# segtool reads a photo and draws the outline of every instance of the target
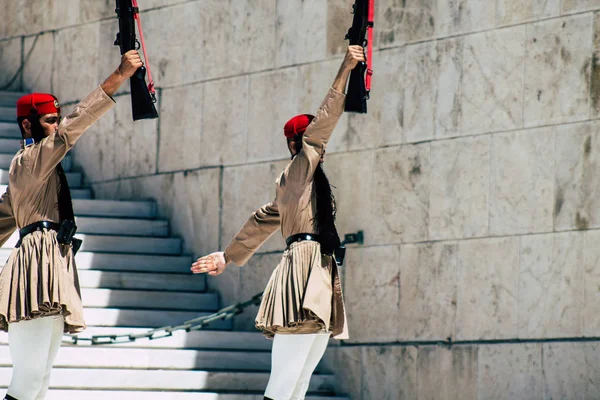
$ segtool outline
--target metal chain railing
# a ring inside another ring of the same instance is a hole
[[[86,343],[93,345],[103,345],[133,342],[139,339],[145,339],[154,340],[173,336],[173,332],[180,331],[190,332],[203,329],[213,322],[221,320],[228,320],[241,313],[247,308],[254,305],[259,305],[262,297],[262,292],[252,297],[249,301],[235,304],[222,309],[210,315],[201,317],[186,321],[179,325],[173,326],[165,326],[153,329],[140,333],[133,333],[116,335],[95,335],[88,337],[84,337],[77,335],[67,335],[63,340],[64,343],[68,343],[74,345]]]

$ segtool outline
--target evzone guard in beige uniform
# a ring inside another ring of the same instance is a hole
[[[82,134],[115,104],[111,97],[118,89],[143,63],[135,50],[123,55],[119,67],[97,88],[75,107],[71,114],[61,119],[59,103],[54,95],[37,93],[22,97],[17,103],[17,118],[23,139],[23,145],[10,164],[8,189],[0,200],[0,245],[4,244],[15,230],[19,229],[20,239],[0,274],[0,329],[8,332],[10,351],[13,363],[13,374],[5,399],[12,400],[43,400],[48,390],[51,370],[64,333],[76,333],[86,329],[74,256],[80,242],[72,237],[76,230],[70,193],[65,174],[60,163]]]
[[[280,228],[288,246],[279,265],[275,269],[265,289],[256,320],[256,327],[270,337],[274,337],[270,380],[265,392],[265,399],[278,400],[297,400],[304,399],[314,370],[324,353],[331,335],[338,339],[348,338],[341,284],[337,265],[333,256],[340,243],[334,223],[335,205],[330,186],[321,166],[329,138],[344,110],[345,90],[350,71],[360,62],[366,60],[361,46],[350,46],[333,84],[315,116],[305,114],[294,117],[285,125],[284,130],[292,160],[277,179],[275,199],[255,212],[235,236],[224,252],[217,252],[198,259],[192,266],[193,273],[207,273],[214,276],[222,273],[231,262],[242,267],[270,236]]]

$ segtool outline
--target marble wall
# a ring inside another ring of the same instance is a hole
[[[600,328],[600,155],[600,0],[377,0],[372,97],[368,115],[343,115],[329,144],[326,167],[337,196],[340,232],[365,231],[365,245],[350,248],[343,272],[351,339],[333,349],[330,359],[341,389],[356,399],[501,399],[600,398]],[[343,38],[352,18],[350,0],[146,0],[140,4],[150,59],[158,91],[160,120],[132,123],[126,87],[116,96],[117,106],[82,138],[75,150],[75,161],[98,197],[158,200],[161,216],[170,219],[173,233],[184,238],[185,251],[196,256],[222,249],[251,212],[274,195],[273,181],[288,159],[280,128],[292,114],[315,111],[338,69],[346,43]],[[54,91],[67,107],[82,98],[118,65],[118,49],[112,45],[117,27],[112,0],[48,1],[44,8],[32,0],[0,0],[0,6],[9,16],[0,27],[0,89]],[[244,268],[233,268],[208,283],[228,303],[246,299],[263,288],[285,244],[276,234]],[[253,329],[253,310],[235,321],[236,330]],[[433,344],[447,339],[464,343],[447,348]]]

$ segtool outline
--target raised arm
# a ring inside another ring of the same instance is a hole
[[[195,273],[208,273],[211,275],[218,275],[224,271],[227,266],[232,262],[239,266],[243,266],[252,256],[268,239],[268,238],[280,228],[280,217],[276,201],[266,204],[255,211],[231,241],[224,252],[216,252],[200,258],[193,264],[191,270]]]
[[[325,150],[326,146],[337,123],[344,111],[346,85],[351,72],[357,64],[365,59],[363,47],[358,46],[349,46],[343,61],[333,83],[313,120],[303,135],[302,150],[287,167],[284,175],[285,183],[303,187],[311,180]]]
[[[23,161],[30,173],[39,179],[46,180],[84,132],[104,114],[114,106],[114,101],[111,97],[118,89],[142,64],[137,51],[132,51],[123,55],[119,67],[106,79],[104,83],[91,92],[86,98],[76,105],[73,111],[61,121],[56,130],[36,144],[26,149],[23,155]]]

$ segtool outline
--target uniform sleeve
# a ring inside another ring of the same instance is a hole
[[[46,180],[84,132],[100,118],[104,114],[113,107],[115,103],[113,99],[104,92],[101,87],[97,87],[93,92],[89,94],[86,98],[76,105],[72,113],[65,117],[59,124],[57,133],[47,137],[38,143],[27,148],[23,155],[23,162],[29,173],[42,180]]]
[[[16,228],[16,221],[13,214],[9,191],[6,191],[0,199],[0,248],[11,236]]]
[[[284,174],[285,182],[296,186],[303,187],[311,181],[318,164],[333,131],[344,110],[345,95],[332,88],[330,88],[314,119],[307,128],[303,136],[303,143],[301,151],[288,166]]]
[[[252,215],[235,236],[225,250],[226,257],[239,266],[243,266],[252,256],[268,239],[268,238],[280,228],[280,217],[276,201],[274,201],[263,206],[253,213]]]

